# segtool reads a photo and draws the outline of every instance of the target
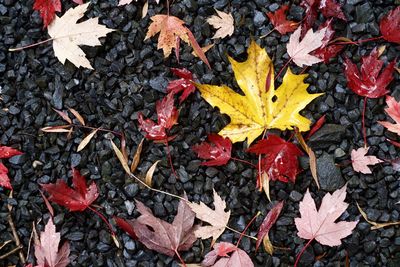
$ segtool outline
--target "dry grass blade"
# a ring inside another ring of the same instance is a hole
[[[143,137],[137,148],[131,164],[130,169],[132,173],[135,172],[136,169],[140,161],[140,157],[142,150],[144,139]]]
[[[320,188],[317,172],[317,168],[316,159],[315,153],[312,150],[306,143],[303,137],[300,132],[296,129],[295,134],[296,138],[299,142],[302,148],[305,150],[309,157],[310,169],[312,176],[318,188],[319,190]]]
[[[205,53],[213,47],[214,47],[214,45],[216,44],[213,43],[209,44],[203,47],[201,47],[201,50]],[[193,49],[192,54],[193,56],[198,57],[198,56],[194,50]]]
[[[400,221],[395,222],[379,223],[369,220],[366,213],[362,210],[358,203],[357,202],[357,206],[359,211],[362,216],[368,223],[372,225],[371,230],[374,230],[389,226],[398,225],[400,225]]]
[[[71,124],[72,124],[72,120],[69,118],[68,114],[62,111],[58,110],[57,110],[53,108],[54,111],[66,121]]]
[[[270,180],[267,173],[266,172],[262,172],[262,178],[261,176],[262,183],[262,187],[269,201],[271,202],[270,193],[270,183],[269,179]]]
[[[272,243],[271,243],[268,235],[265,235],[263,239],[263,245],[265,250],[268,254],[273,255],[274,249]]]
[[[154,162],[152,166],[150,167],[146,173],[145,179],[145,183],[149,186],[151,187],[152,185],[152,183],[154,172],[160,160],[156,160],[158,161]]]
[[[83,118],[79,113],[79,112],[72,108],[69,108],[69,110],[76,118],[81,124],[85,126],[85,122]]]
[[[112,140],[110,140],[112,147],[115,153],[123,167],[126,173],[129,175],[131,174],[128,164],[124,157],[122,153]]]
[[[144,3],[142,10],[142,19],[145,18],[148,12],[148,0]]]
[[[97,133],[98,129],[96,129],[94,130],[81,141],[77,149],[77,152],[79,152],[85,148],[90,141],[94,136]]]
[[[70,131],[69,127],[71,126],[69,125],[61,125],[59,126],[52,126],[41,128],[41,131],[45,132],[56,133],[69,133]]]

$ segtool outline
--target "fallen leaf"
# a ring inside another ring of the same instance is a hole
[[[303,36],[309,29],[311,29],[315,22],[318,14],[318,9],[320,1],[321,0],[302,0],[300,4],[305,10],[305,13],[302,24],[303,28],[302,33]]]
[[[289,10],[289,6],[287,5],[282,5],[279,9],[274,12],[268,12],[267,15],[271,22],[274,26],[274,29],[278,31],[280,34],[284,35],[287,33],[295,31],[299,25],[299,23],[294,21],[287,20],[286,15],[287,11]]]
[[[113,150],[120,162],[123,167],[123,168],[128,175],[130,175],[131,174],[130,169],[128,165],[128,163],[126,159],[121,151],[115,144],[112,140],[110,140]]]
[[[395,123],[392,123],[388,121],[379,121],[377,122],[386,128],[390,131],[395,133],[400,136],[400,102],[397,102],[395,98],[391,96],[386,96],[386,101],[387,107],[385,108],[385,112],[393,119]]]
[[[46,28],[51,23],[55,16],[55,12],[61,12],[61,1],[59,0],[35,0],[33,7],[33,10],[35,10],[39,11],[40,15],[43,20],[43,28]]]
[[[83,22],[77,23],[82,17],[87,10],[89,3],[86,3],[70,9],[61,17],[56,16],[52,23],[48,26],[48,33],[53,40],[53,44],[54,54],[63,65],[67,59],[77,67],[81,66],[86,68],[93,69],[85,55],[85,53],[79,47],[79,45],[95,46],[101,44],[98,38],[106,36],[107,33],[115,31],[98,24],[98,18],[92,18]]]
[[[280,214],[284,204],[283,200],[274,205],[270,211],[268,212],[261,225],[259,229],[257,234],[256,251],[257,251],[261,243],[261,242],[270,243],[268,235],[269,231],[276,222]],[[273,249],[271,251],[272,245],[271,247],[267,246],[265,248],[267,252],[271,252],[270,254],[272,255]],[[264,239],[268,239],[268,241],[264,241]]]
[[[81,5],[83,4],[83,0],[71,0],[75,3]]]
[[[342,20],[347,21],[347,20],[341,8],[341,5],[334,0],[320,0],[319,9],[326,18],[331,18],[333,17],[338,18]]]
[[[343,221],[335,222],[343,212],[347,209],[348,205],[344,200],[346,196],[346,191],[347,187],[346,185],[340,189],[336,190],[333,194],[327,193],[323,198],[320,207],[318,211],[308,189],[299,205],[300,213],[301,217],[295,219],[295,224],[298,231],[298,237],[305,239],[316,239],[320,244],[330,246],[339,246],[341,243],[341,239],[346,237],[351,234],[358,222],[358,221],[347,222]]]
[[[214,47],[214,45],[216,44],[212,43],[208,45],[206,45],[203,47],[201,47],[201,50],[205,53],[213,47]],[[198,55],[194,52],[196,51],[192,51],[192,55],[195,55],[193,56],[198,57]]]
[[[206,267],[253,267],[254,265],[249,257],[246,252],[240,249],[236,246],[230,243],[226,242],[217,243],[213,246],[213,250],[206,254],[204,259],[201,264],[201,266]],[[233,253],[229,256],[228,253]]]
[[[356,94],[370,98],[378,98],[389,93],[387,87],[393,79],[393,73],[394,69],[395,61],[393,61],[384,69],[380,75],[379,74],[383,66],[384,62],[378,59],[379,55],[379,51],[376,47],[370,54],[370,55],[362,57],[361,64],[361,74],[360,72],[355,64],[351,62],[349,58],[345,58],[345,73],[347,80],[347,84],[350,89]]]
[[[274,181],[278,180],[284,182],[295,182],[296,176],[300,171],[298,160],[299,156],[303,155],[302,151],[298,147],[292,143],[286,141],[278,136],[270,134],[267,138],[259,141],[248,149],[247,152],[254,153],[258,155],[265,155],[261,161],[262,171],[266,173],[271,180]]]
[[[191,45],[196,52],[200,59],[210,68],[211,68],[207,59],[204,53],[199,45],[195,39],[191,31],[182,24],[186,23],[182,20],[174,16],[164,15],[155,15],[150,18],[152,21],[148,29],[145,39],[146,40],[160,32],[157,49],[163,49],[164,56],[167,57],[171,54],[172,48],[178,49],[180,39],[187,43]],[[179,57],[177,57],[177,58],[179,62]]]
[[[144,244],[147,248],[172,257],[176,254],[180,259],[179,251],[188,251],[196,240],[197,239],[193,233],[194,229],[193,223],[194,224],[195,215],[187,204],[183,199],[179,203],[177,214],[171,224],[155,217],[150,209],[145,206],[142,202],[136,200],[136,209],[141,215],[136,219],[130,221],[129,223],[134,231],[139,241]]]
[[[299,27],[290,37],[289,41],[287,45],[287,52],[295,64],[300,67],[303,67],[303,65],[310,66],[314,64],[323,61],[315,56],[309,54],[313,51],[322,46],[323,42],[322,41],[325,36],[326,28],[324,28],[315,32],[314,33],[312,29],[308,30],[300,42],[301,27]]]
[[[365,156],[368,152],[369,148],[367,147],[362,147],[357,149],[353,149],[351,153],[351,158],[352,164],[354,171],[363,173],[364,174],[373,174],[368,166],[369,165],[374,165],[383,162],[383,161],[379,159],[375,156]]]
[[[306,137],[306,139],[308,139],[313,135],[325,124],[326,120],[326,115],[324,115],[318,119],[317,122],[315,122],[309,132]]]
[[[210,166],[219,166],[224,165],[230,160],[231,156],[232,144],[229,138],[225,138],[220,136],[216,134],[209,134],[208,137],[209,143],[205,142],[199,144],[192,147],[192,150],[197,153],[199,158],[210,160],[201,164],[201,165]]]
[[[317,173],[317,162],[316,157],[314,152],[306,143],[303,137],[300,132],[296,129],[295,134],[295,136],[299,143],[303,149],[307,153],[309,157],[309,161],[310,169],[312,176],[319,190],[320,188],[320,186]]]
[[[182,92],[181,97],[180,95],[179,100],[180,104],[191,94],[195,91],[195,87],[193,83],[193,73],[188,70],[184,68],[180,69],[176,68],[171,68],[172,73],[177,76],[181,78],[177,80],[170,81],[167,86],[167,93],[171,93],[175,95]]]
[[[99,196],[98,189],[94,181],[88,186],[86,184],[86,179],[82,176],[78,170],[73,168],[72,173],[73,176],[72,181],[74,189],[69,187],[64,180],[58,179],[55,184],[41,184],[41,187],[50,195],[49,200],[67,208],[71,211],[83,211],[91,205],[97,198]]]
[[[44,132],[57,133],[69,133],[71,130],[71,125],[61,125],[57,126],[50,126],[39,129]]]
[[[0,162],[0,186],[9,189],[13,189],[11,184],[10,179],[8,176],[8,169],[4,164]],[[11,158],[11,157],[23,154],[24,153],[16,149],[6,146],[1,146],[0,144],[0,159],[4,159]]]
[[[85,121],[82,116],[81,116],[79,112],[72,108],[69,108],[69,110],[76,118],[82,125],[85,125]]]
[[[41,190],[39,190],[40,193],[44,201],[47,208],[48,209],[51,216],[52,217],[54,217],[54,210],[46,196],[45,196]]]
[[[234,20],[231,14],[229,13],[225,13],[221,11],[215,9],[216,13],[217,12],[218,16],[214,15],[208,18],[207,21],[210,25],[214,27],[217,31],[212,38],[213,39],[221,38],[221,39],[227,36],[231,36],[233,34],[234,30]]]
[[[397,6],[396,8],[392,10],[380,20],[380,30],[384,39],[390,42],[394,42],[395,43],[400,44],[400,6]]]
[[[248,59],[244,62],[238,62],[229,57],[235,76],[237,82],[243,92],[243,95],[236,92],[226,86],[218,86],[202,84],[195,84],[204,99],[213,106],[217,106],[220,110],[220,112],[229,115],[231,122],[218,133],[222,136],[230,138],[233,143],[243,141],[247,138],[248,146],[265,130],[275,128],[282,130],[291,129],[295,126],[302,131],[308,131],[311,122],[306,118],[298,113],[315,98],[322,94],[308,94],[306,90],[307,86],[303,81],[307,75],[295,75],[288,69],[283,79],[282,85],[276,90],[274,88],[274,78],[272,62],[265,50],[252,41],[248,50]]]
[[[168,130],[177,123],[178,113],[177,109],[174,105],[174,98],[172,93],[170,93],[160,101],[157,101],[156,106],[156,110],[158,118],[158,122],[157,124],[153,121],[149,119],[144,120],[142,113],[138,113],[138,121],[141,129],[146,132],[145,138],[152,140],[166,140],[168,136],[166,130]]]
[[[148,13],[148,7],[149,5],[148,0],[146,0],[146,1],[143,6],[142,9],[142,19],[146,17]]]
[[[96,129],[94,130],[82,140],[78,146],[77,151],[78,152],[79,152],[85,148],[90,141],[94,136],[97,133],[98,129]]]
[[[119,0],[118,6],[126,5],[131,3],[133,0]],[[134,0],[136,1],[138,0]]]
[[[214,204],[214,210],[208,207],[201,201],[200,204],[189,202],[188,204],[192,210],[196,215],[197,218],[201,220],[210,224],[211,225],[206,226],[202,226],[195,230],[195,236],[202,239],[206,239],[212,236],[212,244],[214,244],[216,240],[224,231],[226,227],[230,217],[230,211],[225,212],[226,204],[217,193],[213,188]]]
[[[138,238],[131,223],[131,222],[119,217],[114,217],[114,219],[118,227],[119,227],[135,240],[139,239]]]
[[[69,117],[67,113],[59,110],[53,109],[57,114],[61,116],[64,120],[70,124],[72,124],[72,121]]]
[[[144,181],[147,185],[151,187],[152,186],[152,182],[155,169],[156,169],[157,165],[160,161],[161,160],[157,160],[157,161],[153,163],[151,167],[150,167],[146,173],[145,177],[145,181]]]
[[[369,220],[366,213],[362,210],[358,203],[357,202],[357,206],[359,211],[362,216],[368,223],[372,225],[371,230],[374,230],[389,226],[398,225],[400,225],[400,221],[395,222],[391,222],[379,223]]]
[[[131,163],[130,170],[132,173],[135,172],[136,169],[140,161],[140,156],[142,151],[144,139],[143,137],[137,148]]]
[[[323,39],[322,38],[322,43],[321,47],[318,48],[312,52],[312,56],[313,55],[323,60],[324,63],[328,63],[330,59],[334,57],[343,50],[345,46],[344,45],[336,44],[333,41],[333,37],[334,39],[335,32],[332,27],[332,19],[330,19],[326,21],[319,27],[320,31],[321,29],[325,29],[325,35]]]
[[[54,267],[66,267],[70,262],[69,258],[70,250],[69,243],[65,242],[59,249],[60,237],[60,233],[56,232],[56,228],[53,222],[51,217],[45,227],[44,231],[40,235],[40,241],[35,243],[35,255],[37,263],[37,267],[39,266]]]

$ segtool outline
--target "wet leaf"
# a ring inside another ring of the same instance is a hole
[[[395,43],[400,44],[400,6],[397,6],[396,8],[392,10],[380,20],[380,30],[384,39],[390,42],[394,42]]]
[[[395,98],[391,96],[387,96],[386,98],[386,102],[387,106],[385,109],[385,111],[395,123],[392,123],[388,121],[379,121],[377,122],[386,128],[390,131],[395,133],[400,136],[400,102],[397,102]],[[396,145],[397,142],[392,141],[391,143],[395,145]]]
[[[192,150],[197,153],[198,157],[204,159],[208,159],[208,161],[202,163],[202,165],[209,166],[219,166],[224,165],[230,160],[231,156],[232,144],[229,138],[225,138],[220,136],[216,134],[209,134],[208,137],[209,142],[204,142],[200,144],[193,146]]]
[[[379,163],[384,162],[375,156],[365,156],[368,152],[369,148],[367,147],[362,147],[357,149],[353,149],[351,152],[351,158],[352,164],[354,171],[363,173],[364,174],[372,174],[372,172],[368,166],[369,165],[375,165]]]
[[[267,252],[271,255],[272,255],[273,249],[268,237],[269,231],[276,222],[280,214],[284,204],[283,200],[274,205],[270,211],[268,212],[261,225],[258,231],[257,238],[256,247],[256,251],[257,251],[262,241],[263,243],[264,241],[264,246]],[[264,239],[268,239],[265,242]]]
[[[287,11],[289,10],[289,6],[287,5],[282,5],[279,9],[274,12],[268,12],[267,15],[271,22],[274,26],[274,29],[278,31],[280,34],[284,35],[290,32],[292,32],[296,30],[299,25],[299,22],[298,22],[287,20],[286,15]]]

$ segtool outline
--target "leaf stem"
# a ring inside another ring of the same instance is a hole
[[[244,234],[247,230],[249,227],[253,222],[261,213],[259,210],[255,216],[253,216],[253,217],[250,221],[246,226],[244,230],[242,231],[238,240],[236,244],[236,247],[238,247],[241,240],[244,235]]]
[[[165,141],[167,150],[167,155],[171,169],[171,170],[175,177],[179,180],[179,176],[177,174],[173,165],[171,154],[171,152],[169,146],[168,139],[167,137]]]
[[[91,206],[89,204],[88,209],[89,209],[99,216],[106,224],[108,227],[113,237],[114,236],[115,238],[116,234],[113,230],[110,224],[103,214],[101,213],[97,210]],[[118,246],[119,248],[119,244],[115,244]]]
[[[54,40],[54,38],[51,38],[44,40],[37,43],[35,43],[28,45],[20,47],[14,48],[12,48],[8,49],[9,52],[20,51],[24,49],[34,47],[48,42]]]
[[[345,42],[336,42],[333,44],[342,45],[352,44],[355,45],[360,44],[366,42],[378,40],[383,39],[383,36],[380,36],[376,37],[364,39],[358,40],[359,41]]]
[[[275,80],[275,82],[286,67],[287,67],[292,60],[292,58],[290,58],[280,70],[277,75],[276,74]]]
[[[263,35],[259,37],[261,39],[266,37],[276,30],[276,28],[273,28],[273,29],[268,32],[268,33]]]
[[[256,237],[245,234],[235,229],[228,226],[225,226],[225,228],[231,231],[246,237],[250,238],[254,240],[258,240],[257,239]]]
[[[366,105],[367,101],[367,97],[365,97],[364,100],[362,114],[362,131],[364,142],[364,147],[368,147],[366,133],[365,121]]]
[[[99,128],[83,125],[75,124],[71,124],[69,125],[75,127],[80,128],[93,130],[97,130],[99,131],[113,133],[113,134],[118,136],[121,137],[123,136],[122,133],[107,129],[99,127]]]
[[[312,239],[310,239],[302,249],[298,255],[295,262],[294,267],[298,267],[297,266],[302,255],[305,251],[307,248],[311,243],[314,239],[313,237]]]
[[[245,160],[239,159],[241,158],[231,157],[232,160],[247,164],[255,168],[257,168],[257,166],[250,162]]]
[[[186,267],[186,264],[180,255],[177,249],[175,249],[175,253],[179,259],[183,266],[184,267]]]

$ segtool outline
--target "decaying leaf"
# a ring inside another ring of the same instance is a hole
[[[287,45],[287,52],[295,64],[299,66],[299,67],[303,67],[303,65],[310,66],[314,64],[323,61],[315,56],[309,54],[313,51],[322,46],[323,42],[322,41],[325,35],[326,28],[324,28],[315,32],[314,33],[312,29],[308,30],[300,42],[301,27],[299,27],[290,37],[289,41]]]
[[[58,126],[50,126],[41,128],[41,131],[45,132],[54,133],[69,133],[70,131],[71,125],[60,125]]]
[[[316,157],[314,152],[306,143],[302,135],[296,129],[295,134],[296,138],[303,149],[308,154],[309,158],[310,170],[313,178],[318,188],[320,188],[317,172],[317,162]]]
[[[282,5],[279,9],[274,12],[268,12],[267,15],[271,22],[274,26],[274,29],[278,31],[280,34],[284,35],[287,33],[295,31],[299,25],[299,23],[294,21],[287,20],[286,15],[287,11],[289,10],[289,6],[287,5]]]
[[[192,150],[197,153],[199,158],[208,159],[208,161],[202,163],[202,165],[209,166],[219,166],[224,165],[230,160],[231,156],[232,144],[229,138],[225,138],[220,136],[216,134],[209,134],[208,137],[209,142],[204,142],[200,144],[193,146]]]
[[[379,60],[379,51],[376,47],[369,55],[362,57],[361,64],[361,72],[354,63],[353,64],[349,58],[345,58],[345,73],[347,80],[348,87],[356,94],[370,98],[378,98],[389,93],[387,87],[393,79],[394,66],[396,62],[393,61],[380,73],[384,63],[383,61]]]
[[[85,121],[78,111],[72,108],[69,108],[69,110],[76,118],[82,125],[85,125]]]
[[[126,159],[123,155],[121,151],[115,144],[112,140],[110,140],[113,150],[120,162],[123,167],[123,168],[128,175],[130,175],[131,174],[130,169],[128,165],[128,163]]]
[[[249,257],[246,252],[240,249],[236,246],[230,243],[226,242],[220,242],[213,245],[213,250],[206,254],[204,259],[201,264],[202,267],[253,267],[254,265]],[[232,255],[228,255],[229,252]]]
[[[193,83],[193,73],[188,70],[184,68],[180,69],[176,68],[171,68],[172,73],[177,76],[181,78],[177,80],[170,81],[167,86],[167,93],[171,93],[174,95],[180,93],[182,94],[180,95],[179,100],[180,104],[191,94],[195,91],[195,87]]]
[[[78,152],[84,149],[90,141],[94,136],[97,133],[98,129],[96,129],[94,130],[82,140],[78,146],[77,151]]]
[[[237,82],[244,94],[239,94],[235,92],[227,86],[217,86],[202,84],[196,84],[203,98],[210,104],[219,108],[221,112],[229,115],[231,121],[219,134],[225,137],[229,137],[233,143],[246,140],[249,146],[264,130],[275,128],[283,130],[290,129],[294,126],[298,127],[301,131],[309,131],[310,121],[306,118],[298,114],[304,107],[321,94],[308,94],[307,89],[307,85],[303,81],[307,75],[295,75],[288,69],[283,79],[282,85],[276,90],[274,88],[274,78],[272,62],[265,50],[252,41],[248,50],[248,59],[244,62],[238,62],[229,57],[235,76]]]
[[[379,123],[390,131],[395,133],[400,136],[400,102],[397,102],[395,98],[391,96],[387,96],[386,99],[387,108],[385,108],[385,112],[393,119],[395,123],[393,123],[386,121],[378,121],[378,123]]]
[[[187,204],[183,199],[179,203],[177,215],[175,216],[174,220],[171,224],[166,221],[154,217],[153,212],[141,202],[136,200],[136,209],[141,215],[136,219],[127,222],[131,225],[139,241],[145,245],[148,248],[167,255],[171,257],[176,254],[180,259],[179,251],[185,251],[191,248],[196,240],[194,233],[194,223],[195,215]]]
[[[234,20],[231,14],[229,13],[225,13],[221,11],[215,9],[216,13],[217,12],[218,16],[214,15],[208,18],[207,22],[214,27],[217,31],[212,38],[212,39],[223,38],[227,36],[231,36],[233,34],[234,30]]]
[[[1,186],[8,189],[13,189],[8,176],[8,169],[4,164],[0,162],[0,186]],[[6,146],[1,146],[0,144],[0,159],[5,159],[10,158],[14,156],[23,154],[22,152],[16,149]]]
[[[357,202],[357,206],[359,211],[362,216],[368,223],[372,225],[371,230],[374,230],[389,226],[400,225],[400,221],[394,222],[379,223],[369,220],[366,213],[362,210],[358,203]]]
[[[151,167],[147,170],[145,177],[145,181],[144,181],[147,185],[151,187],[152,186],[153,176],[158,163],[161,161],[159,160],[157,160],[157,161],[153,163]]]
[[[69,187],[64,180],[58,179],[55,184],[41,184],[41,187],[50,195],[49,200],[67,208],[71,211],[82,211],[89,207],[97,198],[99,195],[97,186],[94,180],[88,187],[86,184],[86,179],[80,173],[77,169],[72,169],[73,176],[72,181],[74,188]]]
[[[395,43],[400,44],[400,6],[397,6],[396,8],[392,10],[380,20],[380,30],[384,39],[390,42],[394,42]]]
[[[130,170],[133,174],[134,173],[140,161],[140,156],[142,151],[144,139],[143,137],[137,148],[131,163]]]
[[[375,165],[379,163],[384,162],[375,156],[365,156],[368,152],[369,148],[367,147],[362,147],[357,149],[353,149],[351,153],[351,158],[352,164],[354,171],[363,173],[364,174],[372,174],[372,172],[368,166],[369,165]]]
[[[256,251],[257,251],[261,243],[262,242],[263,242],[265,250],[271,255],[273,254],[273,247],[269,239],[268,235],[270,230],[277,220],[280,214],[284,204],[284,202],[282,201],[276,204],[267,214],[262,223],[258,231],[257,238],[256,247]]]
[[[184,26],[184,21],[174,16],[164,15],[155,15],[150,18],[152,21],[148,29],[145,39],[146,40],[160,32],[157,49],[163,49],[164,55],[166,58],[170,55],[173,48],[179,50],[179,41],[182,40],[185,42],[190,44],[196,52],[200,59],[210,68],[211,68],[207,59],[204,53],[199,45],[195,39],[192,33],[188,28]],[[179,51],[178,50],[177,55],[179,55]],[[179,56],[177,58],[179,61]]]
[[[212,244],[214,244],[216,240],[224,231],[226,227],[230,217],[230,211],[225,212],[226,204],[213,188],[214,202],[214,210],[208,207],[201,201],[200,204],[189,202],[188,204],[192,210],[196,215],[197,218],[201,220],[210,224],[211,225],[206,226],[202,226],[195,230],[195,234],[197,238],[206,239],[212,236]]]
[[[53,40],[53,44],[54,54],[63,65],[67,59],[73,64],[78,67],[82,66],[86,68],[93,69],[84,52],[79,47],[79,45],[95,46],[101,44],[98,38],[106,36],[107,33],[115,31],[98,24],[98,18],[92,18],[83,22],[77,23],[82,17],[87,10],[89,3],[87,3],[70,9],[61,17],[56,17],[48,28],[48,33]]]
[[[346,237],[351,234],[358,222],[358,221],[347,222],[343,221],[335,222],[342,213],[347,209],[348,205],[344,200],[346,196],[346,191],[347,187],[346,185],[340,189],[336,190],[333,194],[327,193],[323,198],[319,210],[317,210],[315,203],[311,196],[311,195],[308,189],[299,205],[300,213],[301,217],[295,219],[295,224],[298,231],[298,236],[304,239],[316,239],[320,244],[330,246],[339,246],[341,243],[341,239]]]
[[[39,266],[54,267],[65,267],[70,263],[69,259],[70,249],[68,241],[63,244],[59,249],[60,237],[60,233],[56,232],[56,228],[51,217],[45,227],[44,231],[40,235],[40,240],[35,242],[35,255],[37,263],[37,267]]]

